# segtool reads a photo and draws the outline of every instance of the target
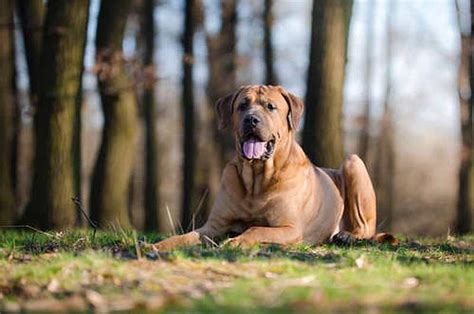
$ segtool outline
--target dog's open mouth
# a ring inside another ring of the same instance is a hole
[[[271,157],[273,153],[275,145],[275,137],[268,141],[264,141],[255,136],[251,136],[241,143],[241,148],[242,156],[249,160],[259,159],[260,160],[265,160]]]

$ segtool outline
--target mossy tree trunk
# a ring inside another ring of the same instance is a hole
[[[99,14],[96,40],[99,89],[104,117],[104,123],[100,148],[93,172],[90,196],[90,207],[92,219],[98,222],[101,227],[106,227],[112,225],[126,228],[130,227],[127,200],[129,183],[131,178],[137,131],[137,103],[132,84],[125,70],[122,52],[122,46],[127,18],[131,8],[131,0],[119,0],[115,1],[102,1]]]
[[[265,0],[264,5],[263,17],[264,39],[264,50],[265,72],[265,84],[272,85],[278,85],[277,80],[274,68],[274,62],[273,35],[273,0]]]
[[[340,0],[313,0],[310,54],[309,67],[307,77],[307,82],[305,122],[303,133],[303,148],[311,160],[318,166],[335,168],[339,166],[342,161],[343,155],[342,113],[344,78],[347,42],[352,6],[352,1]]]
[[[0,68],[2,72],[0,76],[0,170],[0,225],[7,225],[13,223],[16,215],[15,200],[11,174],[11,163],[13,136],[13,121],[15,106],[15,100],[13,80],[14,76],[14,61],[12,52],[14,48],[13,33],[13,16],[14,0],[5,0],[0,2]]]
[[[82,143],[81,139],[82,131],[82,113],[83,91],[83,81],[81,77],[80,81],[79,90],[76,96],[75,106],[73,140],[72,149],[71,153],[73,157],[73,172],[74,192],[74,196],[82,200]],[[81,225],[83,217],[81,211],[76,211],[76,221],[78,225]],[[82,50],[83,48],[83,56],[85,52],[87,41],[84,40]],[[88,24],[89,18],[89,10],[86,19],[86,25]],[[83,74],[85,66],[83,62],[81,72]]]
[[[155,83],[152,77],[145,77],[144,85],[143,104],[145,128],[145,201],[145,230],[150,231],[156,231],[159,225],[159,187],[158,156],[156,118],[155,89]],[[155,31],[154,11],[155,5],[155,0],[145,0],[142,9],[142,18],[141,33],[143,44],[143,64],[145,73],[154,73]]]
[[[71,198],[74,194],[72,146],[73,138],[73,127],[75,116],[75,105],[82,75],[83,53],[83,46],[86,39],[87,19],[89,4],[88,0],[67,1],[59,0],[49,0],[47,4],[47,11],[44,24],[39,75],[41,79],[39,83],[39,101],[36,115],[36,119],[34,175],[30,199],[26,209],[23,221],[45,228],[53,228],[60,229],[73,226],[75,222],[75,210]]]

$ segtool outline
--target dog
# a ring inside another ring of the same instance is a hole
[[[258,244],[274,243],[284,245],[300,243],[319,244],[329,241],[349,243],[355,239],[374,239],[376,229],[376,197],[369,175],[363,162],[357,155],[351,155],[345,159],[339,169],[320,168],[312,164],[294,137],[304,110],[304,104],[299,98],[279,86],[248,85],[242,87],[234,93],[219,99],[216,104],[220,129],[231,127],[235,138],[236,155],[224,168],[219,191],[206,223],[202,227],[182,235],[173,236],[153,245],[156,250],[169,250],[177,247],[194,245],[210,241],[215,237],[231,232],[240,234],[225,241],[229,245],[237,247],[248,247]]]

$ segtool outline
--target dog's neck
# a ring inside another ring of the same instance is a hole
[[[247,194],[252,196],[261,195],[271,188],[272,185],[279,181],[279,178],[294,167],[309,162],[305,155],[301,153],[302,149],[293,136],[289,136],[286,142],[280,142],[275,152],[272,157],[266,160],[247,160],[243,158],[239,158],[238,166],[243,185]]]

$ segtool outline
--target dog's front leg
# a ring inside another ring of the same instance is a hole
[[[180,247],[197,245],[203,243],[212,242],[212,238],[220,235],[224,233],[229,229],[229,225],[223,220],[219,220],[212,216],[211,216],[206,224],[200,228],[184,234],[182,235],[176,235],[161,241],[153,245],[153,249],[160,251],[165,251]]]
[[[153,249],[160,251],[166,251],[171,249],[185,246],[189,246],[196,245],[202,243],[201,238],[202,236],[198,229],[193,231],[192,231],[182,235],[176,235],[161,241],[153,245]]]
[[[224,243],[236,247],[243,247],[243,248],[252,246],[256,244],[264,244],[273,243],[285,245],[300,243],[303,239],[302,229],[292,226],[286,226],[284,227],[252,227],[248,229],[243,233],[237,237],[229,239]]]
[[[205,224],[203,227],[181,235],[176,235],[161,241],[153,245],[153,248],[160,251],[165,251],[176,248],[187,246],[191,246],[200,244],[212,241],[211,238],[220,234],[226,230],[226,229],[221,230],[210,227],[209,224]]]

